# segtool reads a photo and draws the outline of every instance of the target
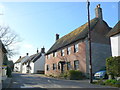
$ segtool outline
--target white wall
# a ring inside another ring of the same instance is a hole
[[[20,72],[21,70],[21,63],[19,62],[20,63],[16,63],[14,66],[14,71]],[[16,69],[16,67],[17,67],[17,68]]]
[[[27,71],[27,64],[23,64],[25,65],[22,65],[22,73],[26,73]]]
[[[45,61],[45,57],[43,53],[42,56],[35,62],[33,63],[35,64],[34,67],[34,73],[37,73],[38,69],[40,71],[44,71]]]
[[[111,41],[111,46],[112,52],[112,56],[120,56],[120,33],[114,36],[110,37]]]
[[[30,66],[31,68],[30,73],[34,73],[34,63],[32,62],[30,62]]]

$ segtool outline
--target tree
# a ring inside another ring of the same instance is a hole
[[[14,32],[13,32],[9,26],[0,26],[0,39],[3,43],[5,47],[7,50],[8,54],[7,54],[9,57],[10,58],[14,55],[16,54],[15,50],[16,49],[11,47],[18,42],[20,42],[20,39],[18,35]]]

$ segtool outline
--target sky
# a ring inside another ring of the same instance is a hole
[[[60,36],[61,37],[69,33],[80,26],[86,23],[87,21],[87,9],[86,2],[1,2],[0,5],[0,25],[4,25],[8,26],[21,38],[21,42],[17,43],[15,46],[17,50],[19,53],[12,58],[11,59],[15,62],[19,57],[20,56],[25,56],[27,52],[30,55],[35,54],[38,48],[40,52],[40,50],[44,45],[46,53],[55,42],[55,35],[58,33]],[[110,27],[112,27],[117,23],[118,19],[118,2],[91,2],[90,5],[90,19],[96,18],[95,17],[95,11],[96,5],[101,4],[101,6],[103,14],[103,18],[107,23]]]

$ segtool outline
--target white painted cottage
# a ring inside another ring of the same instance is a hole
[[[29,56],[28,57],[28,53],[26,53],[26,56],[22,57],[20,56],[18,60],[15,62],[14,67],[14,71],[24,73],[26,73],[26,69],[24,63],[24,62],[28,60]]]
[[[109,38],[110,36],[111,44],[112,55],[113,57],[116,56],[120,56],[120,21],[118,21],[118,22],[113,28],[113,30],[112,28],[108,34]]]
[[[27,73],[44,73],[45,59],[45,48],[43,48],[45,47],[41,48],[41,53],[40,51],[39,53],[37,49],[37,54],[31,55],[28,61],[24,63],[27,65]]]

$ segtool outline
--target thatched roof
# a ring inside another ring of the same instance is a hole
[[[113,27],[114,28],[110,30],[110,32],[106,35],[110,37],[115,35],[119,33],[120,33],[120,21],[118,21],[118,23]]]
[[[50,48],[46,54],[46,55],[56,51],[57,50],[62,48],[75,42],[79,40],[81,40],[85,39],[86,36],[87,38],[88,30],[88,23],[85,24],[79,27],[73,31],[68,34],[57,40],[51,48]],[[98,21],[100,19],[97,18],[95,18],[90,21],[91,26],[91,30],[92,30]]]
[[[25,59],[25,56],[20,58],[14,63],[18,63],[22,61],[23,59],[24,57]]]

